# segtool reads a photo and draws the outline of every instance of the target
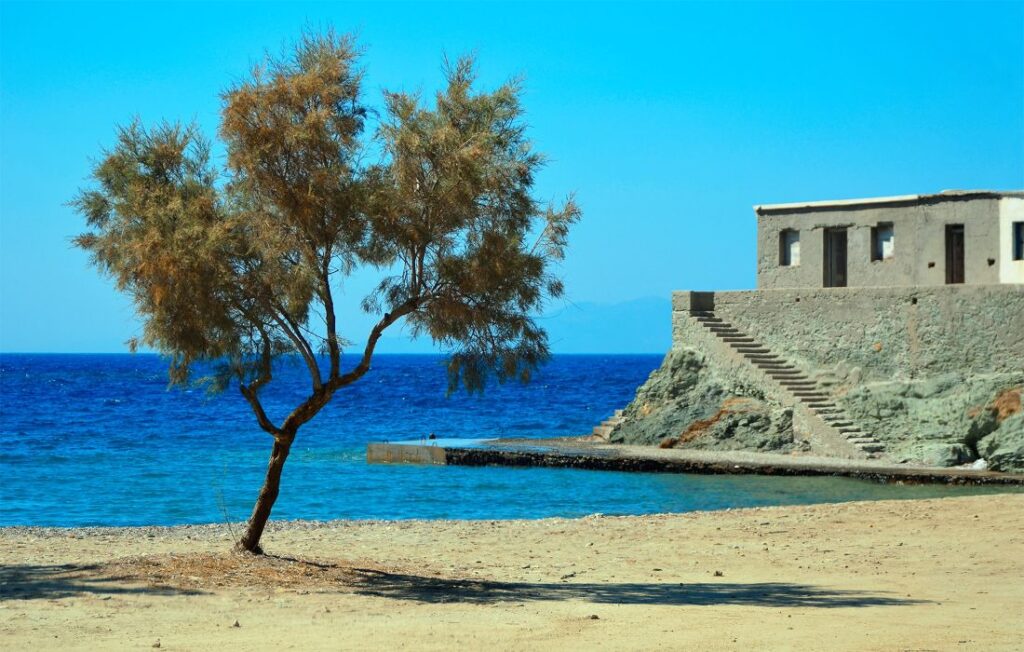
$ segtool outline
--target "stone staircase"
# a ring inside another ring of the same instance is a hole
[[[615,410],[613,415],[594,428],[592,432],[593,436],[607,441],[615,427],[624,422],[623,409]]]
[[[774,381],[798,403],[817,416],[841,438],[871,458],[881,457],[886,447],[875,438],[859,429],[849,418],[844,411],[829,398],[829,394],[820,387],[797,367],[711,312],[694,312],[690,314],[704,327]]]

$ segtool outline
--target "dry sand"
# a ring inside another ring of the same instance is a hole
[[[166,649],[591,649],[1024,650],[1024,495],[993,496],[752,509],[673,515],[488,522],[351,522],[274,524],[265,537],[268,558],[226,555],[232,536],[227,526],[72,530],[0,528],[0,649],[17,649]]]

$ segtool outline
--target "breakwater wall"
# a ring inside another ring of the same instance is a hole
[[[1024,486],[1024,475],[980,471],[968,469],[943,469],[899,466],[874,462],[734,452],[726,453],[686,450],[667,450],[630,446],[575,446],[538,448],[524,441],[521,446],[500,445],[466,447],[405,444],[370,444],[367,448],[367,462],[372,463],[405,463],[470,466],[544,467],[626,472],[795,476],[824,476],[845,477],[878,482]]]

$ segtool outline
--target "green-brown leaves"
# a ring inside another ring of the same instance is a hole
[[[418,309],[407,318],[417,333],[423,332],[456,351],[449,366],[451,389],[460,383],[470,390],[481,389],[487,377],[528,379],[531,370],[548,356],[545,333],[531,320],[548,296],[561,294],[562,286],[549,267],[563,256],[569,226],[580,217],[572,200],[560,209],[542,209],[531,194],[535,173],[544,162],[526,139],[517,81],[510,82],[491,92],[475,92],[472,60],[463,58],[447,68],[447,88],[436,96],[433,108],[422,107],[418,96],[401,93],[386,93],[388,115],[379,132],[388,159],[376,173],[371,214],[373,249],[384,262],[399,262],[403,275],[383,283],[376,299],[390,309],[414,300]],[[533,230],[540,230],[540,237],[529,244]]]
[[[281,57],[270,57],[224,94],[220,134],[226,143],[227,165],[220,173],[210,164],[209,145],[193,128],[168,123],[149,130],[135,123],[119,131],[117,143],[93,170],[94,187],[81,193],[73,203],[90,228],[75,241],[132,296],[145,325],[141,343],[172,356],[171,382],[184,382],[194,361],[207,360],[219,363],[210,387],[221,389],[237,378],[263,427],[277,438],[312,417],[334,391],[366,373],[379,335],[399,318],[454,352],[449,368],[451,384],[480,390],[488,377],[525,379],[548,355],[546,335],[533,319],[547,297],[561,295],[563,286],[551,266],[564,256],[569,228],[581,215],[571,198],[563,207],[543,206],[531,193],[542,159],[526,138],[518,81],[509,82],[490,92],[476,91],[472,60],[462,59],[447,67],[447,84],[426,107],[417,94],[384,93],[385,114],[379,128],[367,137],[357,48],[352,38],[328,33],[307,35]],[[341,279],[359,268],[391,270],[363,307],[380,315],[354,370],[341,373],[342,322],[333,295]],[[280,427],[270,424],[255,395],[270,379],[273,359],[289,352],[301,358],[309,369],[314,393]],[[382,153],[379,162],[366,164],[368,152]]]
[[[275,247],[288,249],[314,266],[322,248],[333,248],[351,260],[351,251],[362,242],[366,226],[358,205],[360,193],[357,157],[362,144],[359,139],[367,112],[360,99],[361,74],[356,66],[357,51],[351,36],[339,37],[330,32],[323,35],[305,35],[292,51],[279,58],[270,58],[252,71],[250,78],[225,92],[221,131],[228,147],[228,163],[236,190],[253,198],[249,208],[259,214],[252,219],[263,220],[262,230],[280,232],[269,234]]]
[[[81,192],[73,204],[86,218],[93,230],[78,237],[75,244],[89,251],[98,265],[115,278],[118,288],[131,294],[144,321],[143,344],[174,353],[173,381],[183,376],[191,359],[222,356],[232,350],[236,343],[235,325],[229,314],[228,296],[234,289],[222,251],[231,244],[231,236],[215,186],[216,175],[209,165],[208,144],[191,128],[166,123],[150,131],[135,123],[119,131],[117,144],[93,170],[99,188]]]

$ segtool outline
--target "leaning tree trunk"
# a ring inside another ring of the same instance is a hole
[[[290,450],[290,437],[284,441],[279,440],[275,441],[270,458],[264,483],[261,489],[252,513],[247,523],[245,532],[236,545],[239,550],[262,555],[260,540],[274,504],[278,496],[282,471]]]

